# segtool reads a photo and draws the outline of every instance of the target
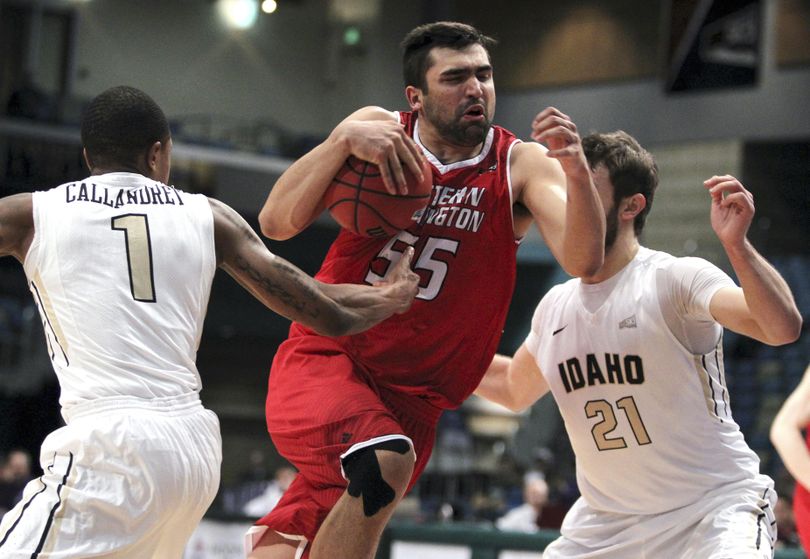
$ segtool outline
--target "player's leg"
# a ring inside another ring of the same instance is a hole
[[[410,441],[410,446],[405,453],[404,440],[389,437],[380,439],[385,442],[373,447],[383,480],[391,489],[386,488],[382,493],[386,499],[393,498],[393,502],[381,507],[365,500],[366,494],[358,490],[363,486],[357,483],[358,474],[369,469],[371,455],[353,452],[366,448],[367,444],[355,445],[342,455],[342,469],[349,483],[347,489],[322,525],[316,536],[311,557],[373,557],[381,535],[397,504],[405,493],[413,487],[427,464],[434,444],[436,425],[442,411],[417,397],[381,390],[380,396],[383,402],[395,417],[397,422]],[[373,487],[378,476],[373,469],[366,483]]]
[[[125,530],[128,526],[125,505],[120,487],[148,493],[141,479],[128,479],[123,472],[124,465],[118,448],[110,442],[110,435],[119,432],[120,422],[115,419],[100,421],[94,416],[84,420],[74,421],[50,434],[43,443],[40,458],[43,475],[27,484],[20,502],[4,516],[0,528],[0,557],[37,557],[42,556],[77,557],[101,556],[124,549],[133,541]],[[131,448],[125,436],[116,441],[129,452]],[[134,503],[146,511],[147,501]]]
[[[220,483],[220,474],[222,446],[218,420],[213,412],[200,406],[187,409],[166,406],[167,413],[141,414],[138,421],[145,442],[139,443],[146,450],[154,450],[149,453],[150,460],[142,467],[153,472],[151,476],[160,492],[160,500],[166,504],[158,509],[163,511],[157,523],[149,533],[144,535],[129,553],[120,557],[182,558],[188,543],[216,496]],[[155,440],[160,440],[158,448],[152,449]],[[166,451],[170,444],[174,449],[170,452]]]
[[[41,551],[47,543],[59,535],[58,527],[53,527],[53,517],[51,511],[60,509],[62,502],[61,495],[68,481],[72,482],[75,477],[74,457],[68,453],[63,454],[52,454],[50,461],[40,460],[44,473],[41,477],[30,481],[25,487],[20,501],[2,517],[0,524],[0,557],[29,557]],[[60,549],[73,550],[67,545],[63,545]],[[72,506],[68,513],[75,515]]]
[[[302,541],[286,538],[277,532],[267,529],[258,541],[248,556],[248,559],[296,559],[296,555],[300,547],[302,547]]]
[[[254,558],[265,557],[263,547],[271,548],[269,557],[285,557],[292,546],[283,542],[284,538],[309,542],[313,541],[322,523],[351,483],[341,468],[341,458],[351,449],[360,449],[391,438],[408,439],[398,421],[381,400],[378,392],[334,342],[327,339],[306,337],[289,339],[277,351],[269,383],[267,405],[268,428],[277,451],[299,470],[296,478],[270,513],[257,521],[257,526],[265,526],[282,536],[282,541],[272,534],[251,543]],[[400,498],[407,483],[398,479],[408,477],[413,461],[411,456],[403,473],[397,474],[402,468],[395,465],[403,456],[394,450],[389,450],[388,454],[395,454],[398,458],[378,457],[376,451],[368,452],[375,460],[361,460],[359,470],[365,471],[377,464],[379,478],[392,487],[393,499]],[[378,484],[364,490],[379,490],[382,485]]]
[[[343,467],[349,486],[323,522],[314,540],[310,554],[311,559],[340,558],[369,559],[374,557],[381,535],[397,504],[406,492],[412,477],[415,456],[409,443],[400,438],[373,445],[348,453],[343,460]]]
[[[315,527],[310,525],[317,517],[318,505],[309,497],[317,491],[305,480],[305,475],[299,472],[283,495],[272,512],[261,519],[245,534],[244,548],[247,559],[300,559],[316,531]]]

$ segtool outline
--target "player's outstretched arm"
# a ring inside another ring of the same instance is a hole
[[[357,284],[331,284],[318,282],[321,291],[342,306],[348,309],[356,309],[364,315],[377,316],[371,310],[383,304],[384,309],[380,309],[379,314],[391,315],[390,308],[394,304],[394,314],[401,314],[408,311],[418,291],[419,276],[410,269],[414,251],[413,247],[408,247],[403,253],[403,255],[390,270],[382,281],[375,283],[373,287]],[[380,289],[393,291],[393,298],[386,296],[382,298],[379,292]],[[373,325],[359,326],[351,333],[364,330]],[[374,324],[380,321],[375,318]]]
[[[604,257],[605,220],[603,209],[588,166],[576,126],[567,115],[551,107],[538,114],[532,124],[532,139],[548,144],[548,150],[536,143],[519,144],[514,148],[512,168],[513,186],[516,190],[516,199],[530,211],[552,253],[567,273],[579,277],[592,276],[603,265]]]
[[[404,252],[402,260],[385,281],[376,286],[345,285],[330,285],[315,280],[287,261],[271,253],[257,235],[237,212],[225,204],[209,198],[214,217],[217,264],[267,307],[324,335],[335,336],[351,334],[368,329],[395,313],[405,312],[410,306],[417,292],[419,277],[409,269],[413,251]]]
[[[810,367],[808,367],[801,382],[786,400],[777,414],[772,424],[770,432],[770,439],[787,469],[797,482],[810,491],[810,453],[801,432],[810,425]]]
[[[357,111],[339,123],[326,140],[291,165],[275,183],[259,215],[259,223],[263,234],[270,238],[281,240],[290,238],[308,226],[324,210],[322,198],[330,182],[350,154],[379,166],[384,183],[391,193],[406,193],[406,180],[402,169],[405,165],[421,180],[422,170],[418,148],[415,143],[407,134],[394,113],[378,107],[366,107]]]
[[[524,344],[516,352],[512,358],[501,355],[496,355],[474,393],[479,396],[496,403],[516,412],[526,409],[548,392],[549,387],[534,358]]]
[[[747,232],[752,221],[755,210],[752,194],[733,176],[725,175],[711,177],[703,183],[711,195],[711,224],[721,242],[740,283],[740,288],[726,288],[719,290],[711,300],[710,309],[713,317],[724,326],[770,345],[779,345],[791,343],[799,337],[802,323],[802,319],[788,285],[778,272],[753,247],[747,237]]]
[[[23,193],[0,198],[0,256],[13,256],[22,263],[24,261],[34,235],[34,227],[32,197],[31,193]]]

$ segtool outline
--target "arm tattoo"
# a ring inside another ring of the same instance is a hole
[[[249,225],[240,216],[225,212],[223,215],[230,223],[240,231],[245,240],[253,241],[258,239],[257,235]]]
[[[299,273],[287,263],[279,259],[274,260],[273,265],[278,272],[286,276],[289,281],[300,288],[297,293],[290,292],[285,286],[284,282],[280,282],[264,275],[250,264],[241,254],[237,254],[235,260],[237,268],[245,273],[261,291],[303,314],[312,318],[317,318],[320,314],[320,310],[310,305],[311,301],[317,298],[318,292],[309,285],[302,281]]]

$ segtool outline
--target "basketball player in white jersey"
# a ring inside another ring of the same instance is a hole
[[[679,258],[640,246],[638,241],[659,178],[653,157],[625,132],[587,136],[582,141],[607,217],[605,265],[597,273],[554,286],[538,304],[527,339],[512,359],[497,355],[476,393],[515,410],[524,409],[550,390],[559,406],[577,459],[577,479],[581,496],[564,519],[560,537],[544,551],[543,559],[601,558],[698,559],[772,558],[776,532],[773,511],[775,496],[772,479],[760,474],[758,457],[748,446],[732,417],[723,366],[722,336],[723,326],[771,345],[787,344],[798,338],[802,321],[786,283],[745,237],[755,211],[752,196],[739,181],[729,175],[712,177],[704,183],[711,197],[711,223],[740,281],[740,287],[715,266],[700,258]]]
[[[198,395],[201,386],[195,360],[214,273],[220,266],[270,309],[333,336],[364,330],[395,313],[406,311],[416,293],[418,278],[405,263],[378,286],[324,285],[270,252],[244,220],[230,207],[201,195],[185,193],[168,185],[172,144],[167,119],[152,99],[137,89],[117,86],[93,99],[83,118],[81,129],[85,158],[92,175],[47,191],[11,196],[0,200],[0,256],[13,255],[23,264],[31,291],[40,312],[53,365],[61,386],[60,402],[66,425],[48,436],[41,447],[42,477],[29,483],[19,504],[4,516],[0,528],[0,555],[4,558],[177,558],[217,492],[222,451],[218,419],[202,406]]]

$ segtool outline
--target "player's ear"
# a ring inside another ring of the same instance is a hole
[[[421,89],[414,86],[408,85],[405,90],[405,94],[410,107],[412,111],[417,111],[421,110],[422,106],[422,93]]]
[[[161,156],[161,151],[163,148],[163,144],[159,141],[155,141],[150,147],[147,153],[147,165],[150,171],[155,171],[159,164],[159,159]]]
[[[621,217],[628,220],[633,220],[646,206],[646,199],[644,195],[640,193],[636,193],[624,199],[622,203]]]
[[[82,148],[82,151],[83,157],[88,168],[92,173],[92,171],[94,166],[89,154],[88,153],[86,149],[87,148]]]

